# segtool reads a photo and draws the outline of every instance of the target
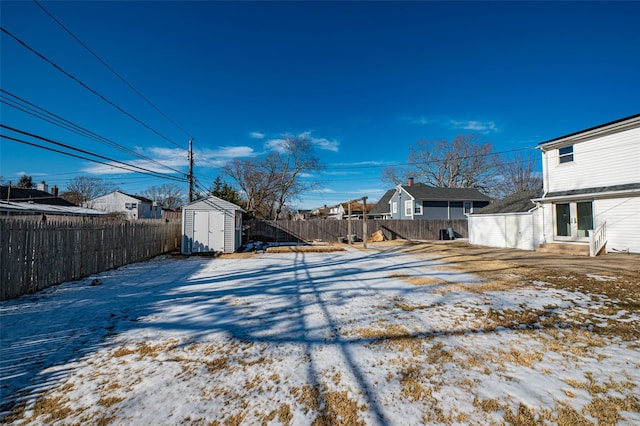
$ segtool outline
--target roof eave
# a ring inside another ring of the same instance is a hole
[[[565,144],[574,143],[600,136],[633,128],[640,126],[640,114],[637,114],[597,126],[576,132],[563,136],[539,143],[537,148],[543,151],[554,149]]]

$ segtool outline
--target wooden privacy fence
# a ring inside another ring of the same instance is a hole
[[[126,221],[107,221],[103,219],[73,218],[60,219],[48,217],[46,220],[17,217],[0,218],[0,279],[1,289],[0,300],[5,300],[36,292],[53,285],[81,278],[131,263],[146,260],[158,255],[179,249],[181,230],[181,223],[156,220]]]
[[[277,241],[305,241],[320,240],[330,242],[337,242],[348,235],[348,220],[315,220],[295,221],[281,220],[275,221],[253,220],[245,223],[245,239],[250,240]],[[429,240],[437,240],[441,238],[441,231],[453,228],[457,238],[468,238],[467,220],[463,219],[451,220],[437,220],[367,220],[367,237],[378,231],[382,231],[386,239]],[[351,220],[351,234],[356,235],[358,239],[363,239],[363,220]]]

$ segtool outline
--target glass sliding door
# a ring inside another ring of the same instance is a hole
[[[561,204],[555,204],[556,216],[556,236],[563,237],[571,237],[571,213],[570,204],[566,203]]]
[[[592,202],[576,202],[577,220],[577,234],[578,238],[588,238],[588,230],[593,230],[593,219]]]
[[[593,229],[593,209],[592,202],[582,202],[560,203],[555,204],[555,239],[559,240],[576,241],[584,241],[588,240],[588,231]]]

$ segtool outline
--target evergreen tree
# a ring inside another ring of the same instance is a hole
[[[36,185],[33,182],[33,180],[31,176],[27,176],[26,174],[23,174],[17,184],[18,189],[19,188],[26,189],[30,189],[35,188]]]

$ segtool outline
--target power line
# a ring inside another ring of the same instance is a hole
[[[15,138],[2,134],[0,134],[0,137],[10,140],[50,151],[77,158],[101,164],[107,165],[111,167],[118,168],[129,171],[131,171],[130,169],[123,167],[114,165],[97,160],[89,158],[66,152],[52,148],[30,142]],[[184,181],[181,179],[175,178],[168,176],[162,177],[166,179]],[[135,172],[138,173],[146,173],[144,172]]]
[[[78,155],[37,144],[8,136],[0,133],[0,137],[17,142],[48,150],[54,152],[89,161],[132,172],[137,173],[147,174],[155,177],[183,182],[185,181],[185,179],[172,176],[153,171],[142,167],[129,164],[93,153],[58,142],[4,125],[0,123],[0,127],[8,129],[24,135],[29,136],[60,146],[102,159],[104,159],[113,162],[109,163]],[[115,163],[124,165],[122,167],[113,163]]]
[[[79,125],[49,111],[18,96],[3,89],[0,89],[0,102],[40,119],[72,132],[108,145],[121,151],[135,156],[143,160],[151,162],[160,166],[178,173],[182,173],[182,171],[175,169],[149,157],[145,156],[122,145],[114,141],[89,130]]]
[[[177,128],[183,132],[187,137],[192,138],[192,136],[182,127],[164,113],[155,105],[123,77],[110,66],[106,62],[84,43],[55,17],[39,2],[37,0],[33,0],[36,5],[41,9],[55,22],[66,32],[73,38],[103,65],[126,85],[137,95],[160,114]]]
[[[177,143],[145,123],[110,100],[100,93],[90,87],[82,81],[70,73],[42,54],[31,47],[25,42],[4,28],[0,26],[0,30],[12,38],[21,45],[65,75],[79,84],[87,90],[97,96],[102,100],[115,108],[119,111],[165,140],[171,143],[181,149],[184,149]]]

